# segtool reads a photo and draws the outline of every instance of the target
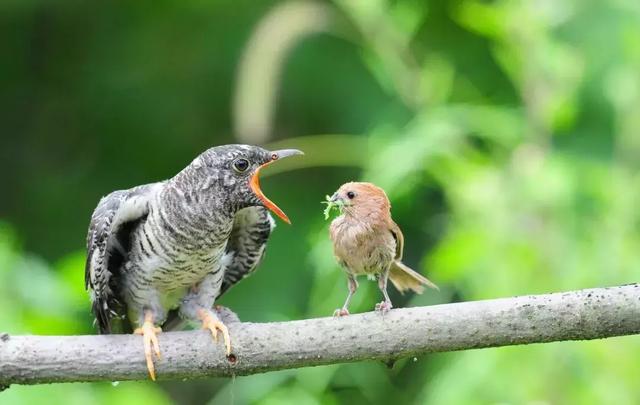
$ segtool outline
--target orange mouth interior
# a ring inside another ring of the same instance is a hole
[[[259,179],[259,173],[262,168],[268,165],[273,162],[273,160],[262,165],[256,169],[255,173],[251,176],[249,184],[251,189],[262,202],[266,208],[267,208],[289,225],[291,223],[289,219],[285,213],[274,203],[266,197],[260,188]]]

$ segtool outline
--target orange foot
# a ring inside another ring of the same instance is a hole
[[[226,350],[226,354],[228,357],[231,353],[230,336],[227,328],[217,317],[217,316],[208,311],[202,309],[198,311],[198,316],[202,322],[202,328],[210,331],[216,343],[218,339],[218,331],[222,332],[224,342]]]
[[[145,320],[142,327],[135,329],[134,334],[138,334],[143,336],[143,340],[145,357],[150,378],[154,381],[156,380],[155,369],[152,354],[152,348],[153,346],[153,351],[159,360],[161,357],[158,340],[156,334],[161,332],[161,327],[155,327],[153,323],[153,315],[149,312],[145,312]]]

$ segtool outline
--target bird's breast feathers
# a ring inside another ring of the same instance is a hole
[[[394,258],[396,243],[391,233],[385,229],[380,229],[369,224],[357,221],[350,221],[342,215],[333,221],[330,228],[330,233],[334,249],[334,253],[339,262],[345,263],[347,271],[357,275],[379,273],[383,271]]]
[[[145,223],[132,235],[131,254],[127,264],[129,277],[151,280],[156,289],[163,291],[170,291],[190,286],[199,282],[208,274],[214,271],[224,272],[224,256],[226,245],[226,240],[222,243],[213,246],[201,247],[170,243],[170,239],[163,237],[157,229],[153,230],[149,223]]]

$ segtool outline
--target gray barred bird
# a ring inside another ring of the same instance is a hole
[[[101,199],[92,216],[87,239],[88,252],[84,282],[91,295],[92,307],[100,333],[129,332],[135,327],[134,333],[142,335],[145,357],[150,377],[155,380],[153,353],[159,358],[160,352],[157,335],[173,309],[184,320],[201,322],[203,328],[210,330],[216,342],[219,330],[222,334],[227,355],[232,351],[227,327],[221,322],[213,309],[214,302],[233,285],[254,271],[263,257],[267,241],[275,224],[267,209],[289,224],[288,216],[262,193],[259,184],[260,169],[277,160],[303,152],[293,149],[269,151],[256,146],[242,145],[226,145],[211,148],[200,155],[178,174],[169,180],[114,192]]]

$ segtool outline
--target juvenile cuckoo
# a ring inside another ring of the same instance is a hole
[[[90,292],[93,313],[101,333],[128,332],[135,326],[134,333],[142,335],[147,366],[151,378],[155,380],[153,353],[159,358],[160,352],[157,336],[170,311],[175,309],[182,319],[201,322],[217,341],[218,331],[222,332],[227,356],[232,348],[227,328],[217,317],[212,305],[226,290],[254,271],[264,255],[266,243],[275,224],[267,209],[289,224],[289,218],[260,191],[258,176],[261,168],[279,159],[303,153],[294,149],[271,151],[255,146],[243,145],[226,145],[208,149],[171,179],[114,192],[101,199],[92,216],[87,239],[88,251],[85,274],[85,286]]]

